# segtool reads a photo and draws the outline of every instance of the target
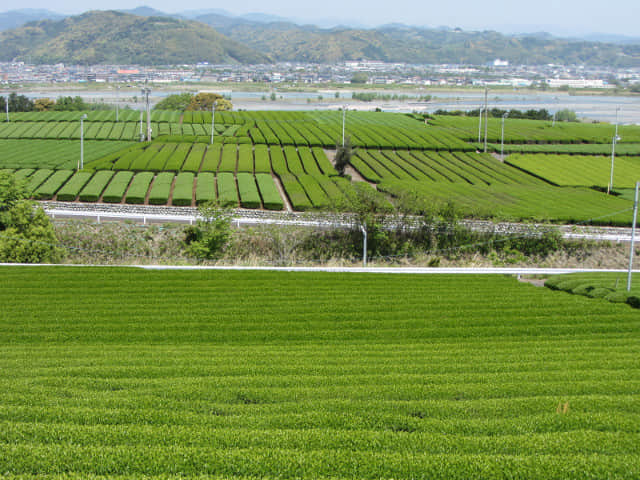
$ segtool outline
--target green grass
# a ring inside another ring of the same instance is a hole
[[[151,271],[111,268],[2,268],[0,283],[0,468],[3,478],[88,478],[97,475],[112,478],[264,478],[337,479],[422,478],[437,479],[502,478],[636,478],[640,470],[638,411],[640,319],[632,308],[536,288],[502,276],[435,276],[209,271]]]

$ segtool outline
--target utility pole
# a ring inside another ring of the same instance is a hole
[[[78,165],[78,170],[79,170],[83,169],[84,159],[83,137],[84,136],[83,127],[83,123],[86,118],[87,118],[87,114],[83,114],[80,118],[80,157]]]
[[[501,161],[504,162],[504,136],[505,120],[508,116],[508,112],[502,116],[502,126],[501,131],[502,129],[501,140]]]
[[[484,153],[488,152],[487,151],[487,147],[488,127],[488,88],[485,88],[485,130],[484,135],[485,133],[484,140]]]
[[[483,105],[480,105],[479,110],[479,116],[478,135],[478,144],[480,144],[481,140],[482,123]]]
[[[346,105],[343,106],[342,131],[342,145],[344,148],[345,144],[345,133],[346,113]]]
[[[215,100],[212,104],[212,113],[211,132],[211,138],[210,143],[212,146],[214,142],[215,122]]]
[[[143,112],[144,111],[140,110],[140,141],[142,142],[144,141],[143,126]]]
[[[631,291],[632,273],[634,252],[635,238],[635,234],[637,218],[638,208],[639,194],[640,182],[636,182],[635,195],[633,214],[632,232],[631,239],[630,252],[628,272],[627,291]]]
[[[10,121],[9,116],[9,97],[7,94],[7,98],[5,102],[6,112],[6,121],[8,122]]]
[[[116,86],[116,122],[120,121],[119,120],[119,92],[120,86]]]
[[[142,88],[141,91],[142,94],[145,99],[146,104],[147,126],[147,141],[151,141],[151,137],[152,131],[151,133],[150,116],[150,105],[149,96],[152,90],[147,86],[148,78],[145,82],[145,87]]]
[[[612,140],[612,147],[611,162],[610,177],[610,181],[607,188],[607,194],[611,194],[610,193],[613,188],[614,163],[615,157],[615,151],[616,145],[619,140],[622,138],[616,135],[615,135]]]

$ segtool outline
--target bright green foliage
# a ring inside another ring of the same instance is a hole
[[[23,183],[10,174],[0,174],[0,263],[56,263],[62,258],[62,252],[58,245],[54,230],[48,217],[42,208],[36,206],[28,200],[29,193],[24,187]]]
[[[53,198],[56,193],[74,173],[72,170],[58,170],[51,175],[43,184],[36,189],[33,195],[37,200],[49,200]]]
[[[238,150],[238,172],[254,173],[254,162],[253,147],[250,145],[239,145]]]
[[[512,155],[507,158],[507,162],[557,185],[582,186],[599,186],[605,188],[610,182],[611,156],[546,155],[537,155],[527,154],[525,155]],[[640,177],[640,158],[632,157],[616,157],[614,165],[614,186],[622,188],[632,188]]]
[[[150,184],[154,177],[153,172],[142,172],[135,175],[127,192],[125,202],[129,204],[144,204]]]
[[[222,146],[219,144],[208,145],[203,161],[201,169],[202,172],[217,172],[220,161]]]
[[[222,152],[222,156],[218,172],[226,172],[235,173],[237,164],[237,145],[225,145]]]
[[[287,165],[290,172],[296,175],[300,175],[305,173],[304,169],[296,148],[289,146],[285,146],[284,151]]]
[[[330,203],[329,199],[317,180],[313,176],[306,174],[298,175],[298,180],[303,187],[307,195],[313,204],[314,208],[321,209],[327,208]]]
[[[195,176],[192,172],[182,172],[177,175],[172,198],[172,204],[176,206],[191,206],[193,199],[194,180]]]
[[[254,175],[249,173],[238,173],[237,178],[240,203],[243,208],[256,209],[261,207],[261,201]]]
[[[255,155],[255,173],[271,173],[271,163],[268,148],[266,145],[256,145],[254,153]]]
[[[78,196],[82,189],[93,176],[93,172],[79,171],[74,174],[71,178],[58,192],[56,197],[58,201],[74,201]]]
[[[199,171],[201,163],[202,163],[206,148],[204,144],[194,144],[191,149],[187,158],[182,168],[183,171],[193,172],[196,173]]]
[[[284,204],[276,185],[271,175],[269,174],[256,174],[256,179],[263,202],[264,208],[270,210],[281,210],[284,208]]]
[[[295,176],[291,174],[280,175],[281,182],[294,210],[301,211],[310,210],[313,206],[304,189]]]
[[[102,187],[104,191],[103,197],[103,201],[107,203],[120,203],[124,198],[125,192],[126,192],[133,177],[133,172],[127,171],[120,171],[113,175],[114,172],[98,172],[89,184],[96,181],[96,185],[95,192],[99,189],[98,185],[102,184],[104,177],[108,178],[107,180]],[[106,189],[104,189],[104,185],[112,178],[113,178]],[[106,174],[101,179],[99,176],[109,173],[112,175],[107,177]]]
[[[169,158],[164,166],[164,170],[173,171],[175,172],[180,171],[188,155],[191,148],[191,144],[179,144]]]
[[[270,149],[270,153],[273,171],[280,177],[290,174],[288,169],[287,164],[283,151],[280,147],[276,146],[272,146]]]
[[[26,188],[29,193],[32,194],[53,174],[53,170],[45,169],[39,169],[29,176],[26,184]]]
[[[448,202],[452,202],[463,216],[479,218],[498,218],[514,220],[533,219],[540,221],[550,221],[571,223],[588,222],[607,225],[630,225],[632,202],[585,188],[563,188],[541,185],[472,185],[457,183],[384,182],[378,185],[379,190],[399,197],[408,192],[413,192],[436,205],[443,205]]]
[[[204,172],[197,175],[196,195],[196,204],[199,205],[206,203],[215,203],[217,198],[216,193],[216,183],[215,174],[208,172]]]
[[[171,271],[64,267],[60,268],[3,268],[0,279],[0,376],[3,386],[0,470],[5,478],[221,478],[495,479],[508,477],[546,479],[633,478],[639,467],[637,413],[639,330],[637,312],[628,307],[533,287],[502,276],[390,275],[273,272]]]
[[[19,140],[0,140],[0,168],[39,168],[62,169],[76,169],[80,156],[80,147],[79,142],[66,140],[31,140],[27,141]],[[119,151],[128,146],[129,142],[107,142],[85,141],[84,146],[84,159],[87,166],[92,162],[111,153]]]
[[[232,173],[220,173],[217,177],[218,203],[223,207],[236,207],[239,201],[235,178]]]
[[[566,292],[584,296],[602,301],[604,300],[616,303],[626,303],[635,308],[640,308],[640,281],[632,276],[632,287],[630,291],[627,291],[627,273],[580,273],[576,274],[556,275],[546,280],[545,286],[554,290],[561,290]]]
[[[154,205],[166,205],[168,201],[171,191],[171,189],[175,176],[173,172],[160,172],[155,178],[149,194],[149,204]]]
[[[86,202],[97,202],[104,191],[104,201],[109,202],[108,196],[107,194],[111,188],[110,180],[114,177],[114,171],[101,171],[96,173],[80,192],[79,197],[80,200]],[[127,174],[131,172],[120,172],[116,175],[117,177],[120,173]],[[119,202],[122,197],[120,194],[120,198],[115,202]],[[106,187],[109,184],[109,188]]]
[[[231,235],[231,215],[227,210],[220,209],[212,203],[207,203],[199,206],[199,218],[194,226],[189,226],[185,231],[185,240],[187,253],[192,256],[202,261],[218,259],[224,251]]]
[[[150,144],[144,151],[139,153],[133,160],[128,168],[134,171],[143,171],[147,170],[148,165],[156,155],[158,155],[163,146],[162,144]]]

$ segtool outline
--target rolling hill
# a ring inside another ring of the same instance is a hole
[[[47,20],[28,23],[20,28],[0,32],[0,61],[20,60],[29,57],[34,63],[121,64],[139,64],[146,65],[195,63],[203,61],[213,63],[270,63],[268,57],[224,36],[203,23],[158,16],[144,17],[114,11],[91,11],[78,16],[69,17],[58,21]]]

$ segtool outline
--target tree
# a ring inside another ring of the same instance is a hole
[[[556,114],[556,121],[571,122],[578,122],[577,115],[574,111],[567,109],[562,109],[564,110],[559,110]]]
[[[32,201],[28,200],[28,195],[23,184],[17,181],[12,174],[0,174],[0,262],[21,263],[54,263],[59,262],[62,256],[62,250],[58,247],[55,232],[49,218],[41,207],[36,207]]]
[[[355,73],[354,73],[351,79],[351,83],[354,84],[366,84],[369,78],[367,73],[363,72],[357,72]]]
[[[8,99],[9,103],[9,110],[12,112],[24,112],[33,111],[33,103],[30,99],[23,95],[18,95],[14,92],[10,94]]]
[[[155,105],[154,109],[159,110],[174,110],[183,111],[187,109],[190,104],[194,94],[188,93],[182,93],[180,94],[176,94],[170,95],[166,97]]]
[[[232,103],[219,94],[213,93],[206,93],[202,92],[192,97],[189,105],[186,110],[197,111],[211,111],[214,103],[217,111],[226,110],[232,110]]]
[[[340,176],[344,176],[346,167],[349,165],[351,158],[353,154],[353,150],[351,144],[350,138],[348,135],[345,139],[344,147],[343,145],[337,145],[336,150],[335,163],[335,167],[337,171]]]
[[[46,111],[50,111],[55,109],[56,102],[53,100],[49,98],[39,98],[34,101],[34,110],[37,111],[41,112]]]
[[[55,111],[80,111],[89,110],[90,106],[79,96],[74,97],[68,96],[63,96],[58,98],[55,107]]]
[[[215,204],[210,203],[202,205],[199,209],[200,218],[196,223],[196,225],[188,227],[185,231],[185,241],[187,254],[196,258],[201,261],[219,259],[228,243],[231,233],[231,213],[227,210],[221,209]]]

